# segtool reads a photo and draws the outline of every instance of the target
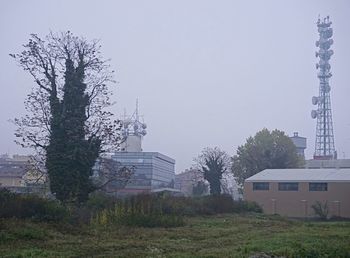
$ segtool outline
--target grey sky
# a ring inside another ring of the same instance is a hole
[[[25,153],[26,151],[15,145],[13,133],[15,127],[6,121],[24,113],[23,101],[33,85],[32,79],[14,63],[7,54],[21,51],[21,45],[27,41],[31,32],[44,37],[50,30],[55,32],[67,30],[90,39],[101,38],[103,56],[112,59],[111,63],[116,72],[115,99],[117,103],[113,111],[120,116],[125,107],[129,114],[134,109],[135,99],[139,98],[141,111],[148,126],[148,132],[143,145],[145,151],[157,151],[175,158],[177,173],[191,166],[193,158],[206,146],[218,146],[233,155],[238,145],[244,144],[246,138],[264,127],[283,130],[290,135],[295,131],[308,138],[307,158],[311,158],[314,148],[316,121],[311,119],[310,112],[312,108],[311,97],[318,94],[318,83],[315,66],[315,42],[318,37],[315,23],[319,14],[323,16],[330,15],[334,31],[334,55],[331,60],[333,77],[330,82],[336,147],[339,157],[350,157],[350,117],[348,113],[350,106],[350,78],[349,74],[350,48],[350,1],[259,1],[191,1],[187,0],[181,1],[89,1],[85,0],[65,1],[29,1],[9,0],[0,2],[0,31],[1,35],[0,60],[1,75],[0,116],[1,129],[0,142],[0,153]]]

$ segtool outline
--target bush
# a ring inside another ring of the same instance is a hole
[[[67,218],[68,214],[67,210],[59,203],[57,201],[44,199],[34,195],[22,195],[13,193],[5,189],[0,189],[0,218],[19,218],[23,219],[28,218],[40,221],[61,221]]]
[[[114,197],[102,192],[97,192],[90,194],[88,201],[87,201],[85,207],[92,211],[101,211],[101,210],[113,208],[116,203],[117,199]]]
[[[262,213],[263,211],[261,207],[255,202],[253,202],[238,200],[240,201],[234,201],[234,212],[239,212],[237,213],[244,212],[249,212]]]
[[[241,201],[234,201],[231,196],[227,195],[216,195],[218,196],[213,196],[193,197],[195,198],[187,197],[166,197],[160,200],[162,204],[162,209],[163,213],[168,214],[178,214],[190,216],[199,215],[211,215],[225,213],[257,212],[261,213],[262,211],[261,207],[257,204],[253,202]]]
[[[14,231],[13,234],[15,237],[15,239],[32,240],[44,240],[47,236],[45,231],[38,228],[32,227],[34,228],[28,227],[30,228],[27,227],[23,228],[19,228]]]
[[[318,216],[323,220],[327,220],[328,218],[329,213],[329,209],[327,201],[323,204],[321,202],[317,201],[311,206],[313,209],[315,214]]]
[[[124,199],[120,199],[101,193],[92,194],[86,204],[80,206],[74,205],[68,205],[64,206],[57,201],[45,199],[32,195],[21,195],[13,193],[7,190],[0,190],[0,218],[18,218],[23,219],[27,218],[42,221],[67,222],[73,225],[79,225],[92,223],[97,225],[118,224],[130,226],[158,227],[168,227],[179,226],[184,224],[183,216],[210,215],[225,213],[256,212],[261,212],[262,210],[257,204],[243,201],[234,201],[231,196],[225,195],[194,197],[177,197],[161,194],[145,194],[133,196]]]

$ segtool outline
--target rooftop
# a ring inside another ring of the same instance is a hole
[[[304,181],[311,182],[309,181],[318,182],[323,182],[350,181],[350,168],[344,169],[338,169],[331,168],[327,169],[266,169],[245,180],[248,182],[279,181],[298,181],[296,182]]]
[[[161,159],[162,159],[168,162],[175,164],[175,160],[165,155],[158,152],[116,152],[111,155],[112,158],[121,159],[119,158],[126,159],[134,159],[151,158],[155,157]]]

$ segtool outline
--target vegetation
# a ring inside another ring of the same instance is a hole
[[[245,179],[250,177],[259,172],[265,169],[299,168],[304,162],[300,156],[298,156],[295,146],[289,137],[285,135],[285,133],[276,129],[270,132],[268,129],[264,129],[256,133],[255,137],[249,137],[244,145],[238,147],[237,153],[233,158],[232,171],[236,180],[239,185],[243,185]]]
[[[323,220],[327,220],[329,216],[329,208],[328,203],[327,201],[323,203],[319,201],[317,201],[311,206],[314,211],[314,212],[319,218]]]
[[[110,225],[118,225],[142,227],[175,227],[184,225],[184,221],[182,216],[173,212],[164,213],[162,204],[164,200],[156,196],[148,195],[142,195],[138,196],[133,196],[129,198],[116,200],[112,203],[108,202],[102,210],[100,203],[96,203],[99,208],[92,213],[91,221],[90,222],[92,226],[100,226],[104,227]],[[105,200],[100,199],[102,204]]]
[[[208,181],[210,186],[210,194],[215,195],[221,195],[221,181],[223,174],[227,172],[229,168],[230,159],[227,153],[221,150],[217,147],[213,148],[205,148],[202,152],[195,160],[197,164],[198,169],[203,173],[204,179]]]
[[[287,220],[279,217],[253,214],[238,215],[234,214],[229,215],[224,215],[187,217],[185,226],[173,228],[133,228],[116,225],[105,227],[92,227],[88,226],[78,227],[48,223],[34,223],[30,221],[13,219],[0,219],[0,257],[117,257],[249,257],[255,254],[263,254],[287,257],[350,257],[350,222],[307,222]]]
[[[205,195],[208,191],[208,187],[206,183],[202,181],[197,181],[199,182],[195,182],[193,186],[192,191],[193,196],[201,196]]]
[[[12,193],[6,190],[0,190],[0,218],[16,218],[33,219],[36,221],[53,221],[63,223],[68,223],[74,226],[83,224],[87,225],[91,224],[96,226],[119,225],[150,227],[174,227],[184,225],[183,216],[210,215],[224,213],[261,212],[261,208],[255,203],[240,201],[233,201],[231,196],[225,195],[206,196],[194,198],[188,197],[175,197],[162,194],[158,195],[138,195],[123,199],[117,199],[102,193],[102,192],[91,195],[89,200],[83,205],[78,206],[73,204],[64,205],[54,200],[49,200],[31,195],[21,195]]]
[[[25,71],[32,76],[36,84],[25,103],[28,114],[24,118],[14,120],[18,127],[16,134],[20,139],[20,144],[25,147],[33,147],[37,152],[38,159],[42,161],[41,167],[45,166],[48,174],[51,191],[58,200],[81,203],[86,201],[90,192],[96,189],[91,179],[92,169],[98,157],[109,144],[116,146],[120,139],[119,131],[120,125],[119,121],[112,120],[113,114],[105,110],[111,105],[110,100],[111,93],[106,84],[112,81],[112,73],[107,62],[101,56],[98,41],[90,41],[74,36],[70,31],[57,35],[51,33],[44,40],[33,33],[28,43],[24,45],[24,51],[18,54],[11,54]]]
[[[91,211],[91,224],[96,226],[117,225],[152,227],[175,227],[184,225],[184,217],[190,216],[209,215],[228,213],[261,212],[263,211],[256,203],[241,201],[233,201],[231,197],[227,195],[209,196],[205,196],[193,198],[189,197],[176,197],[164,195],[140,195],[118,200],[99,194],[95,194],[88,202],[87,204]]]
[[[123,199],[117,199],[101,193],[94,193],[84,205],[63,205],[55,201],[28,195],[17,195],[2,189],[0,193],[0,257],[84,257],[88,256],[101,257],[249,257],[256,254],[262,254],[289,257],[350,257],[350,221],[344,221],[302,221],[290,220],[276,216],[268,216],[261,214],[261,208],[253,203],[233,200],[228,195],[212,195],[193,198],[185,197],[173,197],[165,194],[153,195],[141,195]]]
[[[36,221],[52,221],[56,222],[65,220],[68,216],[68,210],[56,201],[43,199],[39,197],[32,195],[20,195],[12,193],[9,191],[1,188],[0,193],[0,218],[11,218],[28,219],[32,219]]]

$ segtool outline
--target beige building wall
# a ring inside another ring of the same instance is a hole
[[[245,182],[244,187],[244,199],[248,201],[255,201],[262,207],[265,213],[270,214],[278,214],[290,217],[314,217],[316,216],[312,207],[310,207],[318,201],[323,203],[327,202],[329,209],[330,216],[338,216],[346,218],[350,218],[350,182],[323,182],[328,184],[328,191],[309,191],[309,182],[299,182],[299,191],[278,191],[278,182],[269,182],[269,190],[253,190],[253,182],[249,182]]]
[[[22,178],[18,177],[0,177],[0,186],[22,186],[22,180],[23,182]]]
[[[204,179],[203,175],[199,170],[195,169],[188,169],[183,172],[175,175],[175,188],[178,189],[187,196],[191,196],[193,195],[193,191],[194,185],[198,183],[200,181],[204,181]]]

